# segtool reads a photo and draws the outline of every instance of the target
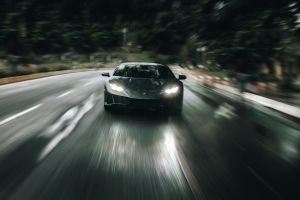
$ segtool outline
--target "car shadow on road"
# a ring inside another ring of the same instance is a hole
[[[105,113],[112,116],[116,119],[128,119],[136,121],[145,121],[160,122],[168,120],[168,118],[172,115],[165,110],[156,110],[136,109],[127,109],[123,108],[121,109],[117,109],[108,111]]]

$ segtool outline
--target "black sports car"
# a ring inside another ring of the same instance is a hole
[[[177,79],[167,65],[154,63],[121,63],[114,71],[111,77],[109,73],[102,73],[102,76],[110,77],[105,83],[104,106],[106,110],[117,106],[129,108],[144,109],[165,109],[173,113],[180,113],[182,109],[183,95],[183,85],[180,79],[186,79],[186,76],[180,74]]]

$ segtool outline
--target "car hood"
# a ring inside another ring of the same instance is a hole
[[[126,96],[131,98],[144,99],[153,99],[160,98],[162,94],[162,92],[166,87],[170,87],[175,85],[179,86],[179,81],[176,79],[165,79],[137,78],[117,77],[113,77],[107,82],[109,83],[113,83],[118,85],[124,88],[123,96]],[[110,92],[115,93],[114,91],[110,91]]]

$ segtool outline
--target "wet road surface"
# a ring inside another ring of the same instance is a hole
[[[190,80],[183,81],[185,85],[183,113],[178,116],[172,116],[159,112],[123,111],[116,113],[105,112],[103,108],[103,86],[105,78],[100,76],[101,71],[90,71],[57,76],[0,86],[0,200],[45,200],[62,199],[66,200],[119,199],[201,199],[205,200],[234,199],[300,199],[300,173],[300,137],[299,124],[286,118],[279,113],[254,104],[244,103],[237,97],[210,90]]]

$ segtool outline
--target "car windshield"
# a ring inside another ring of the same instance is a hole
[[[148,78],[167,79],[171,79],[175,78],[174,74],[171,71],[167,66],[161,65],[153,65],[133,64],[128,64],[126,65],[122,65],[117,68],[114,73],[114,76],[130,77],[139,78]]]

